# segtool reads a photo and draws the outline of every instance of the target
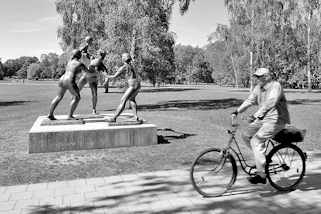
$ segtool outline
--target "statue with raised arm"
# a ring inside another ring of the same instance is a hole
[[[98,58],[92,59],[90,63],[87,71],[83,73],[78,83],[79,90],[81,91],[84,86],[84,85],[88,83],[91,90],[92,96],[92,113],[95,114],[97,113],[96,109],[97,101],[97,90],[99,74],[100,71],[104,71],[107,72],[107,69],[104,64],[103,61],[106,55],[106,53],[104,50],[100,49],[99,51],[98,49]]]
[[[140,121],[139,117],[137,115],[137,105],[135,99],[138,93],[141,86],[140,83],[140,79],[139,81],[138,75],[131,63],[132,62],[132,58],[131,57],[128,53],[123,53],[122,56],[123,65],[119,68],[115,74],[111,76],[107,76],[109,80],[117,77],[121,74],[125,72],[126,75],[128,79],[128,87],[121,99],[121,101],[114,114],[112,118],[107,121],[112,122],[116,122],[117,117],[121,114],[125,107],[127,101],[129,101],[132,110],[135,118],[135,120]]]
[[[91,47],[93,40],[93,38],[89,36],[88,35],[85,39],[85,43],[79,47],[79,49],[81,52],[82,56],[81,61],[87,66],[88,66],[91,59],[91,55],[88,53],[88,49],[90,45]]]
[[[71,93],[73,97],[69,114],[67,119],[74,119],[73,114],[80,100],[80,95],[79,90],[76,83],[76,75],[82,71],[86,71],[88,70],[86,66],[81,62],[80,61],[82,54],[80,50],[73,50],[72,53],[72,57],[70,61],[68,63],[66,67],[66,71],[63,76],[59,79],[58,86],[59,87],[57,96],[52,100],[48,117],[48,119],[53,120],[57,120],[54,116],[54,112],[57,106],[62,99],[64,95],[67,90]]]

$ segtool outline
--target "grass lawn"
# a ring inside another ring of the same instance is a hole
[[[189,168],[194,158],[201,150],[213,146],[219,147],[224,146],[228,137],[225,131],[229,126],[229,114],[249,95],[247,90],[238,90],[213,86],[191,86],[169,87],[156,89],[147,87],[143,88],[137,99],[140,109],[140,116],[152,123],[156,124],[159,129],[172,129],[173,131],[158,130],[158,134],[163,136],[164,140],[157,145],[151,146],[65,152],[37,154],[28,154],[28,132],[38,115],[46,115],[52,98],[56,95],[57,88],[56,83],[37,82],[37,83],[0,83],[0,185],[9,185],[71,179],[89,177],[95,177],[158,170],[184,168]],[[321,117],[321,93],[310,93],[290,90],[286,95],[289,101],[289,108],[293,125],[308,130],[305,142],[300,145],[306,150],[321,150],[320,135],[321,125],[319,121]],[[118,104],[122,93],[119,89],[112,88],[108,94],[103,93],[103,89],[99,87],[98,112],[112,112]],[[81,101],[75,113],[87,114],[91,112],[91,100],[90,89],[84,88]],[[66,114],[69,110],[70,96],[68,92],[57,109],[55,114]],[[249,113],[254,110],[250,109]]]

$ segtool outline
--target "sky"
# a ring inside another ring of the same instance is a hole
[[[54,0],[0,0],[1,4],[0,11],[0,57],[3,62],[8,59],[13,59],[22,56],[34,56],[39,57],[44,53],[54,52],[59,54],[62,52],[57,37],[57,28],[61,24],[61,20],[55,9]],[[185,15],[181,16],[176,4],[170,21],[170,31],[175,32],[177,44],[189,45],[203,47],[207,42],[207,38],[212,31],[214,33],[217,23],[228,24],[227,12],[224,6],[223,0],[199,0],[191,3],[190,9]]]

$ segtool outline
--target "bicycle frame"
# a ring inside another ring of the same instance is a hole
[[[232,156],[236,157],[240,164],[243,171],[249,175],[255,175],[254,170],[257,167],[253,166],[250,166],[246,161],[238,143],[235,137],[238,125],[232,125],[233,130],[227,130],[227,132],[230,136],[227,146],[222,150],[229,154],[234,155]],[[269,146],[275,147],[276,143],[274,140],[270,139],[268,139],[266,143],[267,143],[266,150],[270,147]],[[233,143],[236,147],[236,149],[234,148],[233,147]]]

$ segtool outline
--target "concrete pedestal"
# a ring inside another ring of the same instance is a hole
[[[152,145],[157,144],[157,127],[153,124],[143,123],[126,119],[131,116],[125,114],[120,116],[117,123],[107,123],[105,119],[111,115],[96,115],[77,116],[78,120],[67,121],[65,116],[54,116],[59,120],[51,121],[44,116],[40,116],[35,122],[29,133],[29,153],[38,153],[53,152],[73,150],[100,149],[105,148]]]

